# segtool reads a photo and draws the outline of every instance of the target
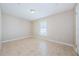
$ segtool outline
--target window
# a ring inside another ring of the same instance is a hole
[[[40,35],[45,36],[47,36],[47,22],[45,21],[41,21],[40,24]]]

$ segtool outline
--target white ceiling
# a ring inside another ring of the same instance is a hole
[[[7,13],[14,16],[22,18],[29,20],[39,19],[40,18],[48,16],[52,14],[53,14],[65,11],[72,9],[73,9],[75,4],[73,3],[25,3],[27,4],[22,3],[18,4],[20,3],[4,3],[0,4],[0,6],[2,10],[2,12]],[[32,14],[30,11],[30,9],[34,9],[35,11],[36,12]]]

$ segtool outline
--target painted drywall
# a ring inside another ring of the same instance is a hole
[[[79,53],[79,4],[77,4],[76,9],[76,40],[77,50],[78,55]]]
[[[74,32],[73,27],[74,26],[73,23],[74,18],[73,20],[74,13],[73,15],[73,10],[69,10],[71,11],[67,11],[53,15],[43,18],[42,18],[38,20],[36,20],[32,22],[34,29],[33,28],[33,33],[34,37],[38,37],[39,38],[40,37],[41,38],[39,34],[39,22],[43,21],[44,20],[45,21],[46,20],[48,24],[48,35],[44,38],[46,39],[47,37],[47,40],[59,42],[65,43],[69,45],[73,45],[73,30]]]
[[[2,34],[2,24],[1,13],[1,8],[0,10],[0,49],[1,51],[1,46]]]
[[[14,39],[21,38],[23,38],[24,36],[24,38],[32,36],[31,35],[31,22],[24,19],[21,19],[7,14],[3,13],[2,14],[3,24],[2,22],[3,29],[3,35],[2,33],[3,37],[2,35],[2,41],[10,41]]]

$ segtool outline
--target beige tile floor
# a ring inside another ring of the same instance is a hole
[[[67,46],[59,44],[53,42],[45,41],[47,40],[35,39],[30,38],[28,39],[17,40],[15,41],[9,42],[2,44],[2,56],[74,56],[75,54],[75,53],[72,47]]]

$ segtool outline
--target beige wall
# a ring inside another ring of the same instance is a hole
[[[73,28],[74,24],[73,26],[73,19],[74,13],[73,15],[73,10],[68,11],[57,14],[53,15],[43,18],[41,18],[38,20],[33,21],[34,32],[33,30],[33,33],[35,37],[36,35],[39,36],[39,22],[43,20],[46,20],[48,23],[48,37],[47,35],[48,40],[54,41],[61,42],[65,43],[69,45],[73,45],[73,40],[74,42],[73,35],[73,30],[74,32]]]
[[[3,24],[2,22],[3,28],[3,38],[2,36],[3,40],[3,41],[7,41],[12,40],[17,38],[30,37],[31,35],[31,22],[24,19],[21,19],[7,14],[2,13],[4,14],[2,14]]]

